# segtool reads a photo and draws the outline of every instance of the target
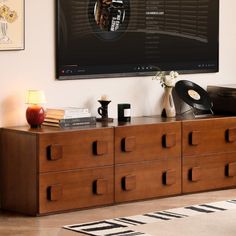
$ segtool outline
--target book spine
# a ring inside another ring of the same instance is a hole
[[[65,114],[69,113],[67,114],[80,113],[89,113],[89,109],[87,108],[73,108],[57,109],[48,108],[47,107],[46,112],[53,114]]]
[[[91,117],[91,113],[76,113],[69,115],[59,115],[48,113],[46,113],[46,118],[57,119],[63,119],[78,118],[87,117]]]
[[[47,108],[47,110],[52,111],[58,111],[62,112],[69,111],[78,111],[83,112],[87,112],[90,110],[88,108],[84,108],[72,107],[67,107],[63,108]]]
[[[76,118],[91,117],[91,113],[73,113],[69,114],[66,114],[64,115],[64,119],[75,118]]]
[[[44,121],[43,124],[44,125],[49,126],[62,127],[60,128],[73,127],[87,125],[96,125],[96,116],[95,119],[86,120],[82,120],[75,122],[76,121],[70,122],[59,122],[55,123],[57,122]]]
[[[59,127],[61,126],[57,123],[54,123],[45,121],[41,124],[47,126]]]
[[[61,124],[68,124],[79,123],[83,123],[85,122],[90,123],[94,122],[92,123],[96,123],[96,117],[82,117],[80,118],[76,118],[66,119],[62,119],[58,122]]]
[[[86,121],[88,122],[81,122],[67,123],[60,124],[61,129],[62,128],[71,127],[75,127],[89,125],[96,125],[96,122]]]
[[[73,110],[65,110],[64,114],[67,115],[71,115],[81,113],[89,113],[89,111],[90,110],[86,109],[81,110],[83,109],[78,110],[74,109],[76,110],[71,109]]]

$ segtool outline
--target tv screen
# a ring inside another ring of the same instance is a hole
[[[56,20],[57,24],[56,49],[56,73],[58,79],[75,79],[109,77],[148,75],[153,75],[155,71],[159,70],[166,71],[174,70],[184,73],[218,72],[219,24],[219,0],[190,0],[186,1],[180,0],[57,0],[57,7]]]

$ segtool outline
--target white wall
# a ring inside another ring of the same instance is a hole
[[[60,106],[72,106],[89,107],[95,116],[98,105],[97,99],[103,94],[107,94],[112,101],[109,111],[110,117],[117,117],[116,110],[117,103],[127,102],[131,103],[133,116],[160,114],[160,106],[163,90],[157,81],[153,81],[150,77],[122,78],[63,81],[59,81],[55,80],[55,74],[54,23],[54,0],[25,0],[25,50],[21,51],[0,51],[0,126],[8,126],[25,124],[25,92],[29,89],[43,89],[46,94],[48,102],[47,107]],[[178,78],[191,80],[204,87],[209,84],[223,84],[236,83],[235,73],[236,63],[236,33],[235,18],[236,0],[220,0],[220,73],[186,75],[182,75]]]

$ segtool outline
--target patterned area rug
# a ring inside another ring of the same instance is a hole
[[[138,230],[140,225],[145,225],[155,223],[162,221],[169,221],[175,219],[181,219],[201,214],[206,214],[234,209],[236,209],[236,200],[226,200],[228,201],[223,201],[211,203],[197,205],[193,205],[184,207],[161,211],[147,213],[140,215],[110,219],[99,221],[80,224],[76,224],[64,226],[63,228],[88,235],[95,236],[149,236],[154,236]]]

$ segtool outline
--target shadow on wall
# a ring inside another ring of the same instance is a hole
[[[2,127],[10,126],[14,126],[26,124],[25,115],[25,111],[26,107],[25,105],[25,101],[22,100],[22,98],[21,94],[16,94],[9,96],[4,99],[1,104],[1,115],[0,122]]]
[[[97,107],[99,106],[99,102],[98,104],[96,100],[95,101],[93,97],[91,97],[87,99],[84,104],[84,107],[88,108],[90,112],[94,115],[96,115],[97,111]]]
[[[143,108],[143,111],[145,116],[156,115],[160,115],[162,111],[162,105],[164,97],[164,92],[162,88],[160,90],[156,90],[155,86],[153,86],[154,90],[149,92],[151,95],[149,96],[148,94],[145,98],[145,104]]]

